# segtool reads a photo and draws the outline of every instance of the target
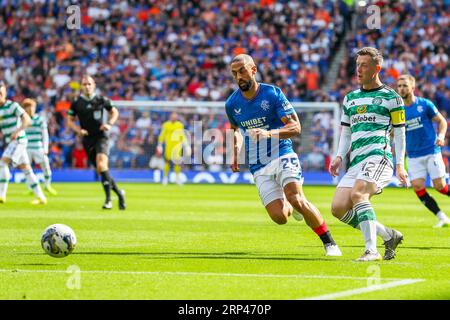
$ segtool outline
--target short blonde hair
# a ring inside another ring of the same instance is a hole
[[[23,100],[22,105],[25,108],[32,107],[36,107],[37,104],[35,100],[30,98],[27,98]]]
[[[401,75],[398,79],[398,80],[402,80],[409,81],[412,87],[415,88],[415,79],[412,75],[408,74],[405,74]]]
[[[381,66],[383,62],[383,57],[379,50],[373,47],[365,47],[361,49],[356,53],[357,57],[359,56],[363,56],[367,55],[371,57],[373,62],[377,63],[376,64]]]

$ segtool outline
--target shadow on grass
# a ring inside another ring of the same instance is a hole
[[[85,255],[106,256],[136,256],[148,259],[195,259],[240,260],[253,260],[296,261],[331,261],[339,259],[335,257],[312,257],[308,254],[283,254],[263,253],[241,252],[118,252],[110,252],[106,251],[98,252],[84,252],[75,252],[71,255],[81,256]],[[24,253],[21,255],[43,255],[36,253]]]
[[[300,257],[309,255],[305,254],[281,254],[241,252],[225,252],[221,253],[195,252],[141,252],[143,253],[135,252],[77,252],[76,255],[107,255],[142,256],[149,259],[210,259],[241,260],[266,260],[299,261],[324,261],[337,260],[333,257],[326,258],[316,257]]]
[[[405,249],[424,250],[446,250],[450,250],[450,247],[438,247],[432,246],[430,247],[426,246],[422,247],[414,246],[405,246],[400,244],[398,248],[401,249]],[[364,249],[364,246],[362,245],[339,245],[340,248],[359,248]],[[309,247],[312,248],[317,247],[315,246],[307,246],[303,245],[301,246],[305,248]]]

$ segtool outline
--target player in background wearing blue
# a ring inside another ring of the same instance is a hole
[[[245,135],[245,148],[250,170],[253,175],[261,200],[272,220],[278,224],[285,224],[291,213],[295,219],[300,220],[304,218],[306,222],[321,239],[327,256],[342,256],[341,251],[333,239],[318,209],[306,199],[302,187],[303,178],[300,163],[297,155],[293,150],[290,138],[300,134],[301,126],[295,110],[282,92],[278,87],[262,83],[256,81],[257,68],[252,58],[244,53],[233,58],[231,62],[231,71],[234,79],[239,87],[226,101],[226,112],[231,125],[234,131],[234,146],[232,170],[237,173],[239,169],[238,156],[244,141],[241,129]]]
[[[437,216],[438,222],[434,227],[444,227],[450,225],[450,220],[446,215],[439,207],[435,200],[426,190],[425,182],[428,175],[430,175],[434,188],[439,192],[450,197],[450,191],[445,179],[446,172],[441,152],[441,148],[445,143],[445,136],[447,129],[447,123],[444,117],[430,100],[420,97],[414,96],[415,82],[415,78],[410,75],[403,75],[399,77],[397,84],[397,91],[403,99],[405,103],[406,121],[406,149],[409,175],[413,189],[423,204],[432,212]],[[432,122],[438,123],[438,133],[437,135]]]

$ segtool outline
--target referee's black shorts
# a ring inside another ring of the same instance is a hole
[[[108,137],[100,136],[95,137],[91,137],[87,136],[88,137],[84,137],[82,142],[85,150],[87,154],[89,160],[95,167],[96,165],[96,158],[97,154],[101,153],[107,155],[105,156],[109,156],[109,141]]]

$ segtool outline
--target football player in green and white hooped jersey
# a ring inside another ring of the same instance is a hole
[[[8,184],[11,177],[9,169],[10,164],[17,167],[22,170],[25,175],[27,185],[34,192],[37,197],[31,204],[46,204],[47,200],[41,189],[37,178],[32,170],[27,153],[27,138],[24,129],[32,123],[30,118],[18,103],[12,101],[7,99],[6,85],[0,81],[0,130],[5,138],[6,146],[0,160],[0,203],[5,203]]]
[[[49,140],[47,125],[45,120],[40,115],[36,114],[36,101],[27,97],[22,103],[24,109],[31,119],[31,125],[25,129],[28,141],[27,150],[30,163],[39,164],[44,174],[45,184],[45,190],[53,195],[57,194],[56,190],[51,186],[51,179],[52,173],[48,156]]]
[[[405,112],[402,98],[392,89],[382,83],[379,78],[383,57],[376,48],[366,47],[358,50],[356,59],[357,73],[357,78],[361,88],[351,92],[344,98],[341,121],[342,129],[337,154],[331,163],[329,172],[336,177],[343,158],[350,152],[350,158],[349,169],[339,183],[334,196],[331,209],[334,216],[345,223],[361,230],[365,241],[365,253],[356,261],[367,261],[382,260],[376,246],[376,238],[378,234],[384,240],[385,250],[384,259],[389,260],[395,258],[395,249],[403,239],[403,235],[399,232],[383,225],[376,220],[375,212],[370,202],[371,196],[381,193],[382,189],[390,183],[393,173],[393,157],[391,151],[390,133],[392,129],[394,134],[396,173],[397,177],[403,185],[407,187],[407,174],[404,167],[405,147]]]

